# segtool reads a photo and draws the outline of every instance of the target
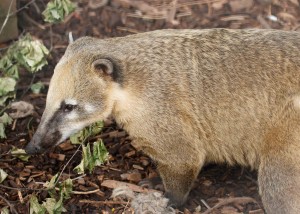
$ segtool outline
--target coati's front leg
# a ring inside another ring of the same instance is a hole
[[[266,135],[263,148],[261,152],[261,158],[258,175],[258,181],[264,207],[268,214],[300,214],[300,97],[296,97],[292,99],[283,107],[281,115],[274,122],[272,128],[271,126]]]
[[[184,204],[193,185],[193,184],[199,173],[202,163],[198,162],[197,167],[195,163],[195,165],[189,165],[188,162],[184,163],[183,162],[176,165],[169,163],[170,164],[162,163],[158,163],[158,170],[163,182],[165,189],[166,197],[170,199],[169,205],[176,206],[178,207]],[[178,158],[183,158],[182,156]]]
[[[156,148],[155,144],[144,141],[140,139],[138,141],[137,139],[132,143],[135,148],[142,150],[146,154],[150,156],[157,164],[157,168],[164,185],[166,195],[170,200],[169,204],[180,207],[185,202],[194,182],[198,175],[200,170],[204,163],[205,159],[205,155],[200,153],[189,145],[191,142],[180,141],[180,144],[174,145],[170,145],[168,141],[164,144],[160,143]]]

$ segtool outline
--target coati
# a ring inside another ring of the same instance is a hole
[[[155,160],[167,194],[173,204],[182,205],[185,201],[193,183],[204,163],[209,162],[235,164],[252,167],[258,170],[258,180],[261,197],[267,213],[289,214],[300,213],[300,34],[296,32],[250,29],[240,30],[218,29],[192,30],[173,30],[169,29],[150,32],[110,39],[82,38],[69,45],[64,55],[56,67],[50,83],[45,109],[39,126],[31,141],[26,148],[28,154],[38,153],[62,142],[73,133],[94,122],[104,119],[110,115],[129,133],[133,140],[132,144]]]

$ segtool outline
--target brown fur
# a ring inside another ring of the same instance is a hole
[[[50,85],[45,115],[50,115],[55,112],[62,101],[67,98],[75,98],[80,105],[88,103],[96,107],[96,111],[89,114],[82,112],[77,120],[62,120],[59,126],[63,127],[84,121],[86,125],[112,114],[118,123],[124,127],[133,139],[133,145],[147,154],[156,161],[168,195],[175,204],[181,204],[185,201],[193,183],[204,163],[210,162],[238,164],[258,169],[259,185],[262,198],[267,213],[300,213],[300,38],[300,34],[296,32],[265,30],[239,30],[212,29],[208,30],[163,30],[123,37],[103,40],[90,38],[82,38],[70,45],[56,69]],[[92,62],[102,58],[109,59],[114,67],[112,76],[93,68]],[[44,133],[43,128],[39,128],[38,133]]]

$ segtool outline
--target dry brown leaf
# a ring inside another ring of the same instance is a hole
[[[296,18],[291,14],[285,12],[281,12],[277,14],[279,18],[280,18],[284,21],[289,22],[295,22],[296,20]]]
[[[289,0],[290,2],[297,6],[299,6],[299,4],[298,0]]]
[[[223,8],[224,4],[225,4],[229,1],[227,0],[223,0],[216,2],[212,3],[212,8],[215,10],[219,10]]]
[[[141,11],[142,12],[147,14],[158,15],[165,15],[166,13],[166,11],[160,11],[156,8],[146,3],[147,2],[132,0],[116,0],[119,2],[124,4],[124,3],[136,8],[136,9]]]
[[[254,0],[231,0],[229,3],[230,6],[233,12],[237,12],[243,10],[247,10],[251,8],[254,2],[252,1]]]
[[[224,214],[239,214],[242,212],[237,212],[239,211],[235,208],[230,206],[224,206],[223,208],[222,206],[221,213]]]
[[[20,102],[15,102],[11,104],[11,109],[16,110],[15,112],[9,114],[13,119],[22,118],[26,117],[30,115],[34,112],[34,109],[33,105],[27,102],[23,101],[18,101]]]
[[[127,173],[121,174],[121,178],[124,180],[133,181],[133,182],[137,182],[141,181],[142,178],[140,173],[135,172],[133,173]]]

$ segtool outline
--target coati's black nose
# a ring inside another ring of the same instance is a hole
[[[34,145],[30,142],[25,148],[25,152],[28,154],[32,155],[40,153],[40,149],[39,146]]]
[[[41,147],[39,146],[35,139],[35,137],[33,137],[33,138],[27,145],[25,148],[25,152],[28,154],[32,155],[41,153],[42,151]]]

